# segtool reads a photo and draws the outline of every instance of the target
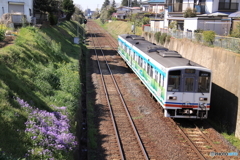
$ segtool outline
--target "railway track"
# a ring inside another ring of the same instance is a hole
[[[98,29],[96,25],[90,30],[92,35],[91,40],[94,44],[95,57],[98,62],[99,71],[101,74],[101,81],[105,84],[101,87],[105,92],[103,93],[106,98],[105,102],[108,106],[112,121],[112,128],[114,128],[115,134],[114,132],[115,137],[114,140],[117,144],[116,147],[111,148],[111,150],[119,149],[118,154],[117,154],[109,159],[160,159],[164,159],[161,155],[165,154],[157,155],[154,153],[150,153],[153,149],[151,141],[147,142],[149,146],[147,146],[145,138],[146,136],[149,140],[149,133],[146,134],[146,128],[141,128],[142,124],[138,124],[133,118],[132,120],[130,113],[127,113],[128,109],[126,102],[123,95],[122,94],[115,79],[116,79],[109,66],[109,64],[113,64],[114,59],[115,55],[109,54],[106,57],[104,52],[108,50],[116,50],[117,46],[112,37],[110,38],[109,34],[103,33],[103,29]],[[177,137],[178,141],[176,144],[182,146],[181,150],[186,154],[187,158],[185,159],[229,159],[229,157],[219,156],[212,157],[209,153],[214,152],[219,153],[230,150],[224,150],[221,146],[213,144],[204,131],[193,125],[185,125],[188,123],[183,123],[179,124],[169,118],[164,118],[164,120],[171,131],[168,133],[175,135],[172,137]],[[141,137],[138,138],[134,136],[140,132]],[[135,125],[139,130],[130,128]],[[138,145],[143,142],[146,147]],[[162,136],[160,133],[158,136]],[[142,150],[147,150],[147,152]],[[98,38],[98,42],[96,41]],[[178,155],[182,156],[181,154]]]
[[[203,159],[203,160],[212,158],[212,155],[209,153],[222,153],[223,151],[218,148],[205,134],[204,132],[200,130],[196,124],[192,124],[195,126],[185,128],[178,125],[177,126],[179,132],[180,132],[184,139],[183,142],[188,142],[188,146],[189,144],[190,146],[195,153],[189,152],[188,151],[189,155],[188,156],[194,159]],[[117,44],[113,42],[113,40],[109,41],[108,41],[111,45],[113,49],[117,51]],[[224,156],[217,156],[217,158],[222,158],[224,159],[228,157]],[[110,38],[109,34],[108,32],[108,35]],[[173,121],[172,119],[169,121]]]
[[[98,68],[101,75],[101,79],[104,90],[112,121],[113,127],[114,129],[119,150],[119,157],[122,159],[149,159],[146,151],[143,145],[142,141],[134,124],[125,102],[118,85],[115,79],[110,67],[109,68],[108,62],[104,54],[103,50],[101,46],[102,45],[97,39],[97,35],[92,32],[91,36],[93,44],[95,48],[95,53],[97,58]]]
[[[172,119],[168,122],[168,125],[174,126],[174,127],[177,132],[176,134],[182,134],[178,137],[183,146],[185,146],[187,149],[189,145],[191,149],[187,151],[188,157],[191,157],[191,159],[199,159],[203,160],[212,159],[229,159],[229,157],[223,155],[219,156],[211,155],[211,153],[227,153],[227,150],[223,149],[223,147],[219,148],[208,136],[206,131],[203,128],[199,127],[201,128],[198,127],[203,125],[201,124],[198,126],[197,124],[193,122],[189,122],[186,120],[181,120],[181,124],[177,122]]]

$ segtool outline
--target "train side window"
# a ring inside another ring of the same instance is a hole
[[[201,71],[199,72],[198,85],[198,92],[205,93],[209,93],[210,89],[210,74],[209,72],[205,72]]]
[[[162,86],[164,86],[164,76],[162,76]]]
[[[150,66],[150,77],[154,78],[153,76],[154,70],[153,72],[153,68],[154,67]]]
[[[150,75],[150,66],[147,62],[147,74]]]
[[[181,71],[171,71],[169,72],[168,81],[168,85],[167,89],[168,91],[172,91],[177,92],[175,91],[180,91],[180,83]]]
[[[139,59],[137,54],[135,54],[135,61],[138,62],[138,58]]]
[[[142,58],[140,56],[139,61],[139,66],[142,67]]]
[[[130,54],[130,48],[127,47],[127,53]]]
[[[162,80],[162,76],[159,72],[159,85],[162,86],[161,82]]]
[[[159,75],[156,69],[154,69],[155,71],[155,79],[157,83],[158,81],[158,75]]]

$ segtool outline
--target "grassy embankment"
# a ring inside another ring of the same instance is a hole
[[[0,49],[0,126],[1,130],[0,135],[0,159],[22,159],[33,148],[31,139],[25,132],[26,127],[25,124],[29,114],[17,103],[16,98],[18,97],[24,100],[34,108],[36,108],[50,112],[55,111],[56,106],[60,107],[65,106],[68,113],[68,118],[70,119],[71,131],[74,135],[76,132],[76,112],[79,107],[79,97],[81,92],[80,81],[79,60],[82,54],[81,49],[85,47],[77,44],[73,44],[73,37],[76,37],[77,30],[76,29],[77,24],[73,22],[64,22],[58,26],[52,27],[44,27],[40,29],[32,27],[21,28],[13,45]],[[68,158],[72,159],[72,154]],[[64,154],[61,158],[65,159]],[[38,147],[38,151],[42,151]]]
[[[133,32],[131,30],[132,22],[117,21],[113,21],[109,23],[102,24],[99,19],[95,21],[106,30],[116,39],[117,39],[117,36],[121,34],[133,34]],[[140,27],[136,27],[135,30],[135,34],[138,35],[142,35],[142,28]]]

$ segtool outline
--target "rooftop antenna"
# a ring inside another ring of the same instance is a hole
[[[191,61],[189,60],[187,65],[191,66],[193,65],[189,62]]]

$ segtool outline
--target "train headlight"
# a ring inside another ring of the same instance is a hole
[[[169,96],[168,99],[171,100],[177,100],[177,97],[175,96]]]
[[[200,97],[199,100],[202,101],[207,101],[208,98],[204,97]]]

